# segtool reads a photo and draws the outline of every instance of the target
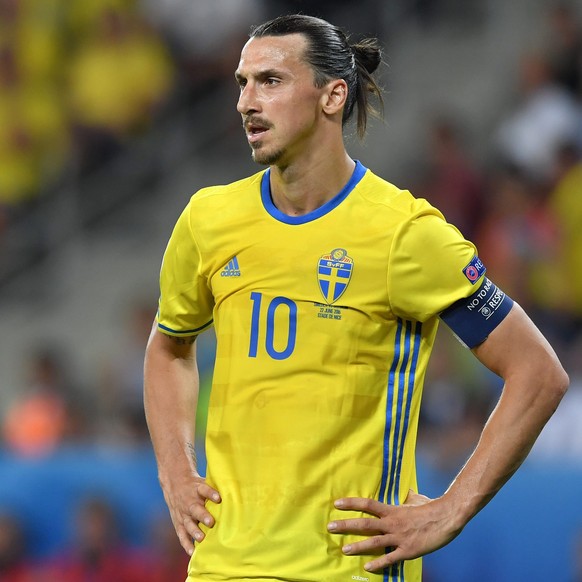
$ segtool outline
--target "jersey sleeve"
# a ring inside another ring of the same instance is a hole
[[[390,305],[394,314],[399,317],[423,322],[440,313],[459,300],[467,297],[474,293],[485,272],[485,268],[478,258],[475,246],[464,238],[457,228],[446,222],[440,213],[427,204],[427,208],[404,222],[396,232],[392,245],[388,275],[388,289]]]
[[[157,322],[159,330],[169,335],[177,336],[197,334],[212,325],[213,298],[202,268],[202,257],[191,224],[191,204],[189,204],[182,213],[175,226],[164,254],[160,275],[160,295]]]

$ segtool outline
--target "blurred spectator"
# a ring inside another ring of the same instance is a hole
[[[83,396],[82,389],[69,380],[62,357],[50,348],[43,348],[32,355],[30,362],[30,384],[26,393],[21,394],[8,410],[3,427],[3,434],[6,445],[19,454],[36,456],[47,454],[67,440],[77,440],[86,434],[88,427],[84,417]]]
[[[0,45],[0,205],[6,208],[20,205],[32,198],[39,192],[42,184],[56,178],[64,166],[69,143],[65,111],[63,103],[54,84],[25,77],[18,61],[18,47],[13,44],[6,42]]]
[[[543,279],[542,273],[547,266],[555,261],[557,250],[557,231],[554,221],[541,201],[537,185],[516,169],[500,169],[490,188],[486,213],[477,230],[474,241],[492,279],[504,291],[522,304],[531,307],[537,292],[532,290],[533,281]],[[551,289],[542,289],[546,296],[546,301],[551,301],[549,294]]]
[[[559,151],[556,157],[556,184],[549,196],[549,206],[557,223],[560,235],[560,252],[556,278],[557,286],[561,292],[558,303],[554,307],[561,312],[565,312],[574,332],[582,332],[582,156],[574,144],[565,144]]]
[[[453,374],[451,370],[458,370],[453,361],[454,346],[449,342],[441,341],[436,343],[431,358],[431,365],[428,371],[424,389],[418,440],[418,450],[434,467],[447,472],[453,471],[464,459],[471,443],[462,438],[459,430],[467,404],[468,395],[460,382],[458,376]],[[457,437],[455,441],[457,445],[453,447],[445,446],[446,436],[450,431],[454,431]],[[438,339],[444,340],[441,330]]]
[[[551,37],[548,48],[548,58],[555,81],[578,98],[582,100],[582,23],[572,4],[564,1],[560,1],[550,6],[549,17],[549,26]]]
[[[481,215],[484,185],[483,180],[469,156],[467,147],[461,140],[458,128],[453,121],[444,117],[435,117],[429,125],[429,150],[428,161],[421,184],[414,188],[415,195],[425,198],[445,215],[446,219],[460,229],[464,236],[470,239],[473,237],[475,227]]]
[[[104,13],[109,11],[120,12],[126,14],[138,14],[140,13],[136,0],[84,0],[84,2],[67,2],[65,13],[66,25],[70,32],[73,44],[78,45],[83,43],[85,39],[91,38],[98,28]]]
[[[98,497],[83,501],[76,514],[75,530],[69,549],[45,565],[43,569],[46,573],[47,582],[143,582],[147,580],[147,564],[142,554],[124,543],[113,508],[107,500]]]
[[[99,397],[99,419],[98,434],[100,439],[117,443],[124,442],[150,442],[143,406],[143,368],[145,348],[150,334],[155,315],[156,303],[138,299],[133,301],[126,316],[125,346],[122,353],[114,355],[111,362],[103,367],[104,373],[100,380]]]
[[[93,27],[87,26],[86,35],[78,35],[79,43],[70,61],[68,73],[68,98],[80,156],[79,162],[81,170],[89,170],[109,159],[121,148],[125,141],[149,125],[156,111],[170,94],[173,84],[173,64],[163,43],[144,23],[137,13],[126,7],[119,8],[107,3],[94,14],[94,2],[74,4],[86,8],[96,21]]]
[[[147,546],[147,576],[143,578],[142,582],[184,582],[187,573],[189,557],[180,544],[173,526],[168,514],[164,512],[164,514],[157,516],[153,521],[149,542]]]
[[[545,59],[536,54],[528,54],[521,59],[519,74],[521,83],[519,101],[513,112],[500,124],[497,134],[497,147],[502,158],[508,163],[515,165],[530,178],[544,182],[549,180],[553,169],[554,158],[558,147],[565,141],[573,141],[579,144],[582,140],[582,109],[569,92],[557,84]]]
[[[41,582],[42,578],[29,561],[27,557],[25,538],[22,525],[16,517],[3,512],[0,516],[0,582]]]
[[[61,73],[64,56],[66,37],[62,31],[66,0],[45,0],[41,3],[36,0],[0,0],[0,43],[5,42],[13,43],[16,48],[19,67],[27,79],[35,79],[41,82],[54,82],[58,80]]]
[[[431,364],[427,372],[422,404],[418,443],[419,452],[437,469],[453,476],[459,469],[474,448],[480,435],[482,428],[500,393],[501,387],[497,377],[479,365],[458,342],[447,328],[441,327],[431,357]]]
[[[37,194],[42,183],[50,182],[60,175],[65,163],[69,145],[65,105],[60,96],[62,64],[63,35],[60,28],[62,0],[47,0],[40,5],[36,0],[0,0],[0,205],[13,205],[22,203]]]
[[[248,37],[249,28],[262,20],[261,0],[214,0],[210,2],[194,2],[190,0],[142,0],[144,8],[150,19],[164,32],[180,61],[189,90],[194,97],[198,96],[211,84],[216,82],[231,81],[240,55],[240,49]]]

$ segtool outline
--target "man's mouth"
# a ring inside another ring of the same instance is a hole
[[[252,122],[246,122],[245,127],[247,138],[249,142],[253,143],[261,139],[268,130],[270,129],[268,125],[264,123]]]

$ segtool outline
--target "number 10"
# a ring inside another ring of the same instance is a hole
[[[272,358],[278,360],[287,359],[292,353],[295,347],[297,327],[297,307],[296,303],[285,297],[275,297],[268,303],[266,318],[266,326],[265,349],[268,355]],[[249,350],[249,357],[257,357],[259,337],[259,331],[261,324],[261,303],[263,298],[262,293],[252,292],[250,298],[253,303],[251,321],[251,330]],[[280,351],[276,349],[274,343],[275,329],[275,313],[280,306],[285,306],[289,312],[287,338],[286,345],[284,349]]]

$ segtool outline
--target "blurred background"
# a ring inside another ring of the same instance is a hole
[[[173,224],[192,193],[204,186],[230,182],[255,172],[235,108],[238,89],[232,77],[250,25],[283,13],[300,11],[326,18],[353,32],[353,37],[378,36],[385,46],[385,119],[373,122],[366,143],[359,143],[349,128],[349,152],[378,174],[432,202],[477,245],[491,278],[526,309],[555,346],[572,379],[570,391],[521,470],[451,545],[425,559],[425,581],[582,581],[582,117],[582,3],[547,0],[311,0],[0,0],[0,492],[0,582],[184,582],[186,563],[165,510],[144,420],[141,394],[143,351],[156,308],[158,267]],[[418,449],[420,490],[429,495],[440,495],[468,456],[501,389],[499,379],[477,365],[446,329],[441,329],[427,380]],[[205,417],[214,353],[212,332],[200,339],[202,391],[197,431],[202,466]]]

